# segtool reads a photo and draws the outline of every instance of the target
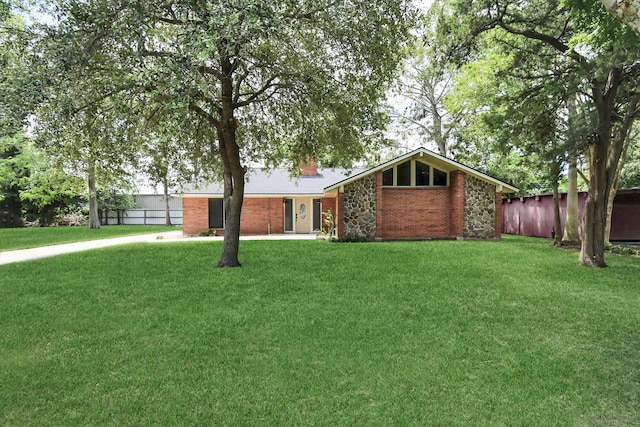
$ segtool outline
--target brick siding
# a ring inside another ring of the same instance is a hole
[[[384,227],[383,231],[376,237],[387,238],[416,238],[439,237],[449,237],[451,228],[450,214],[451,210],[451,194],[448,188],[427,188],[414,187],[410,188],[382,188],[382,200],[378,201],[379,209]]]
[[[241,234],[266,234],[270,231],[271,234],[280,234],[284,233],[284,205],[283,198],[246,198],[243,203],[241,218],[240,230]]]
[[[464,232],[465,188],[466,175],[461,171],[452,171],[449,176],[449,187],[407,187],[383,188],[382,183],[382,171],[377,171],[376,176],[375,200],[377,213],[376,218],[376,238],[405,239],[417,238],[462,237]],[[277,198],[245,198],[243,205],[240,229],[242,234],[284,234],[284,209],[283,198]],[[184,197],[183,202],[183,230],[185,234],[197,234],[208,229],[208,197]],[[341,193],[335,196],[326,196],[321,199],[323,212],[332,211],[335,216],[338,236],[344,236],[344,195]],[[495,196],[496,209],[495,222],[495,237],[500,239],[502,223],[501,193],[497,192]],[[321,225],[324,229],[325,216],[321,215]],[[219,234],[223,234],[223,230],[217,230]]]
[[[246,198],[243,202],[240,229],[241,234],[266,234],[270,231],[273,234],[280,234],[284,233],[284,207],[282,198]],[[199,198],[185,197],[183,200],[183,234],[197,234],[201,232],[209,230],[209,211],[208,198]],[[223,234],[224,230],[218,229],[218,234]]]
[[[197,234],[203,231],[209,230],[208,205],[208,198],[196,198],[186,197],[182,199],[183,213],[183,234]]]
[[[450,213],[451,217],[450,222],[451,226],[450,233],[452,237],[463,237],[464,219],[464,197],[465,175],[462,171],[454,171],[449,174],[451,198],[451,211]]]

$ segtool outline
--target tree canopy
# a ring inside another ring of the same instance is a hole
[[[131,119],[139,120],[160,110],[170,110],[172,117],[178,116],[185,138],[193,138],[192,156],[206,171],[217,170],[225,185],[225,242],[219,266],[238,266],[239,224],[246,166],[250,161],[259,159],[272,166],[288,158],[295,164],[310,157],[344,160],[364,157],[365,150],[382,141],[382,130],[386,117],[381,101],[397,70],[413,17],[406,1],[376,0],[267,1],[257,0],[123,2],[111,0],[81,1],[55,1],[50,10],[55,20],[45,40],[47,56],[52,74],[60,78],[59,85],[52,85],[47,99],[48,111],[69,111],[69,118],[91,114],[101,119],[97,122],[83,120],[88,134],[96,122],[101,124],[101,141],[105,142],[105,125],[120,135]]]
[[[541,153],[540,144],[546,144],[560,136],[586,155],[588,166],[588,182],[589,192],[583,224],[583,236],[580,260],[582,264],[603,267],[607,204],[616,178],[625,140],[638,113],[637,68],[636,60],[640,49],[636,34],[605,11],[602,5],[581,1],[502,1],[448,2],[441,13],[438,29],[442,46],[451,62],[459,64],[473,63],[497,49],[510,50],[512,59],[506,73],[512,82],[509,87],[520,86],[515,97],[507,98],[504,90],[494,93],[490,117],[498,117],[498,125],[512,131],[503,132],[511,141],[523,136],[539,145],[535,152]],[[580,114],[567,126],[568,120],[555,120],[569,117],[568,109],[560,104],[577,94],[581,97]],[[501,110],[507,114],[496,115]]]

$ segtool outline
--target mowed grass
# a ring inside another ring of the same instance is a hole
[[[638,425],[640,416],[640,259],[608,256],[608,269],[588,269],[577,265],[577,253],[551,248],[546,240],[506,236],[502,242],[411,242],[332,244],[320,241],[242,241],[240,269],[214,269],[222,245],[218,242],[135,244],[0,267],[0,425],[232,425],[401,426],[538,425],[621,426]]]
[[[74,242],[126,236],[140,234],[147,234],[180,230],[180,227],[155,226],[121,226],[116,225],[114,226],[103,226],[99,229],[90,229],[87,227],[39,227],[4,229],[0,228],[0,251],[31,248],[36,247]]]

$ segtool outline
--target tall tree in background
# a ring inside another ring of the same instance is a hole
[[[452,51],[452,56],[464,61],[471,59],[476,51],[478,36],[486,32],[504,33],[523,38],[556,54],[559,60],[569,60],[576,75],[581,77],[579,89],[584,93],[588,93],[594,115],[589,132],[584,134],[582,139],[586,147],[589,171],[588,181],[589,195],[587,199],[583,224],[583,238],[579,259],[581,264],[588,266],[605,267],[604,253],[607,204],[626,137],[638,113],[637,109],[640,95],[634,82],[639,71],[635,63],[640,47],[636,35],[624,28],[602,9],[598,10],[591,5],[587,7],[578,1],[572,2],[516,1],[478,1],[470,5],[466,2],[451,3],[453,10],[442,23],[440,31],[459,44],[458,48]],[[525,53],[534,57],[539,54],[535,49]]]
[[[386,0],[312,1],[233,0],[194,2],[188,1],[123,3],[101,0],[89,3],[73,0],[58,3],[56,8],[63,39],[72,40],[82,49],[96,40],[102,42],[112,38],[110,59],[122,69],[127,68],[149,104],[163,102],[198,118],[210,128],[209,132],[199,132],[201,145],[210,144],[223,171],[225,210],[225,237],[219,267],[239,266],[238,253],[241,212],[247,163],[252,159],[262,159],[273,165],[287,157],[296,161],[328,153],[337,158],[362,158],[366,147],[380,139],[384,115],[379,105],[399,63],[412,21],[405,1]],[[101,70],[90,63],[88,72],[94,74]],[[199,129],[187,129],[194,134]]]
[[[143,144],[141,168],[146,176],[154,187],[161,185],[163,193],[165,208],[165,225],[171,226],[170,192],[189,182],[193,182],[195,175],[193,168],[189,161],[188,152],[188,147],[194,143],[193,138],[181,133],[180,117],[172,117],[173,111],[163,111],[163,106],[159,106],[156,111],[144,119],[144,123],[140,124],[137,137]]]
[[[463,113],[463,108],[452,113],[444,107],[445,98],[453,88],[455,69],[446,62],[437,48],[435,29],[436,17],[439,7],[431,7],[422,18],[421,33],[415,43],[411,47],[405,63],[404,73],[399,77],[397,84],[397,94],[400,99],[407,99],[408,105],[401,111],[397,112],[402,130],[398,133],[407,134],[405,138],[411,138],[413,134],[417,134],[421,141],[426,139],[428,143],[435,143],[438,152],[444,156],[448,156],[455,123]]]
[[[23,225],[23,207],[20,195],[31,172],[32,163],[26,159],[29,152],[23,132],[28,116],[33,112],[35,104],[41,99],[42,87],[46,79],[36,77],[41,68],[37,57],[32,55],[31,46],[33,35],[25,25],[16,10],[20,2],[8,1],[0,1],[0,84],[0,226],[14,227]]]
[[[140,147],[134,137],[141,104],[130,72],[134,63],[129,45],[122,45],[127,41],[120,37],[120,28],[104,20],[113,9],[121,7],[114,2],[92,2],[93,10],[85,3],[66,3],[54,6],[50,13],[53,24],[35,24],[42,35],[34,46],[35,53],[44,63],[42,74],[48,80],[42,99],[37,105],[33,120],[39,143],[62,165],[86,180],[89,205],[89,228],[94,229],[100,228],[98,200],[98,187],[119,187],[130,175],[136,162]],[[67,19],[67,6],[84,19],[79,21]]]
[[[111,110],[89,106],[75,110],[71,116],[59,116],[50,104],[44,104],[39,111],[37,125],[39,136],[39,142],[57,161],[59,165],[85,178],[89,208],[89,229],[100,229],[100,220],[98,202],[98,189],[100,185],[107,187],[114,185],[119,186],[132,174],[132,165],[136,164],[137,147],[132,147],[127,134],[130,126],[118,120]]]

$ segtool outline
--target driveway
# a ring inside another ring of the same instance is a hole
[[[211,241],[222,240],[223,236],[203,237],[184,237],[182,231],[174,231],[161,233],[138,235],[114,238],[87,241],[25,249],[0,252],[0,265],[44,258],[70,253],[131,243],[161,243],[195,241]],[[248,236],[241,236],[240,240],[316,240],[316,234],[282,234],[280,235]]]

